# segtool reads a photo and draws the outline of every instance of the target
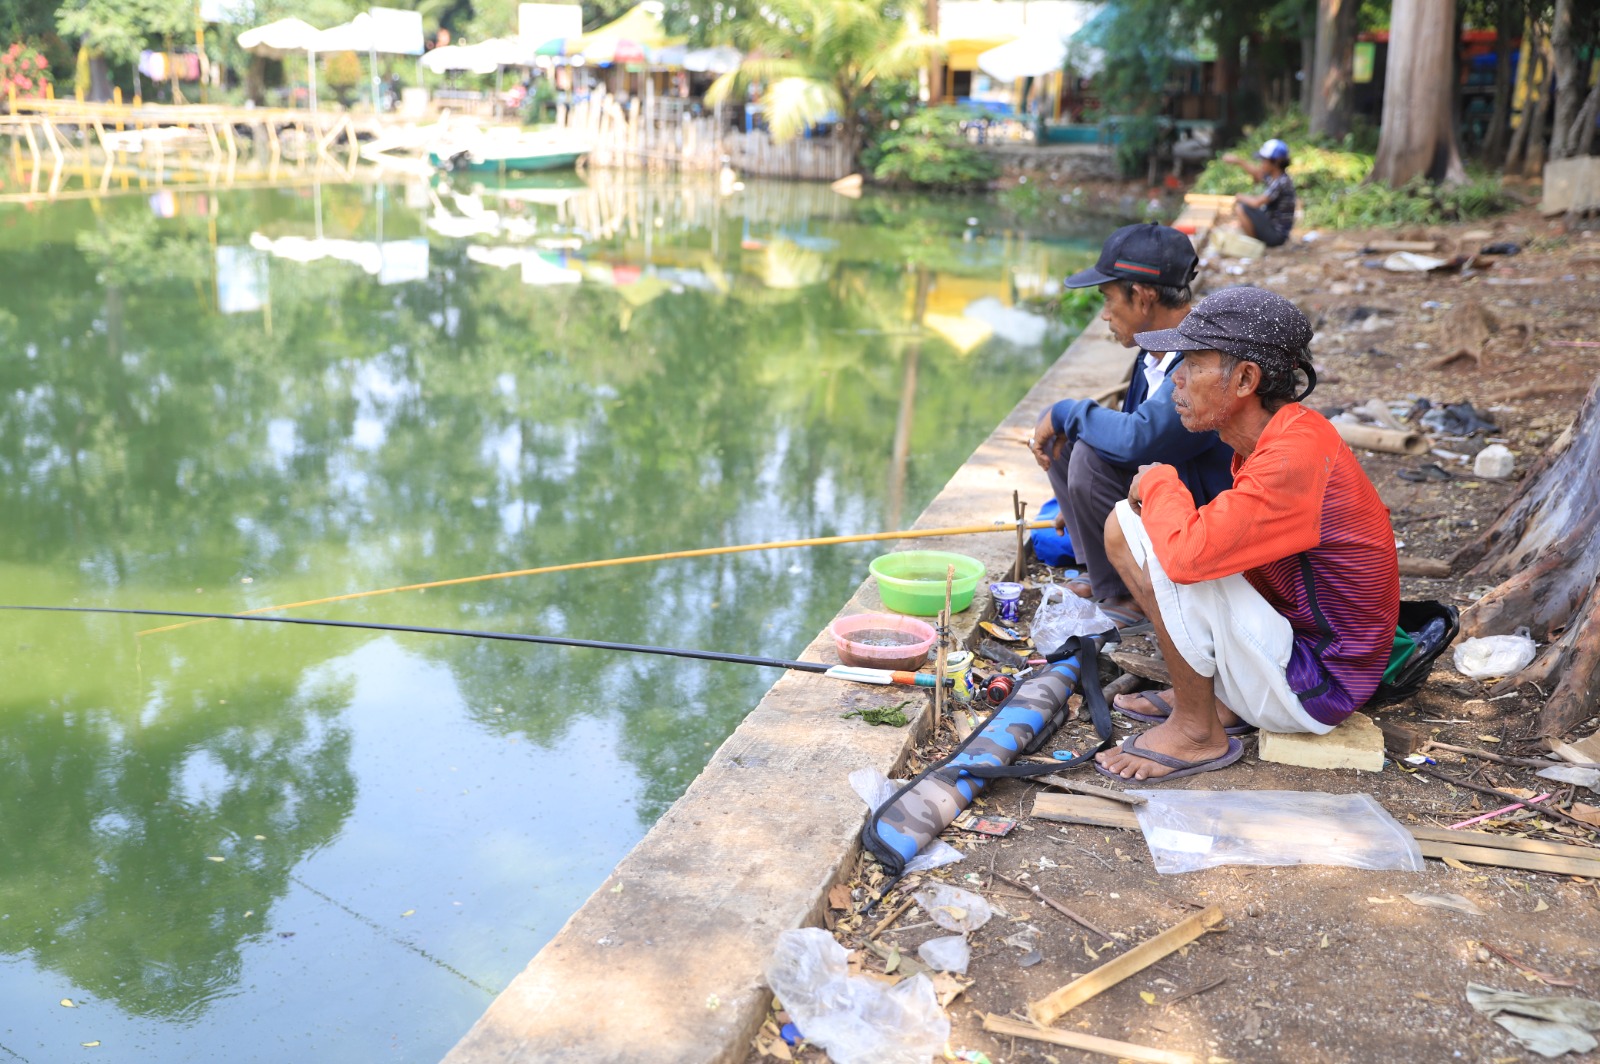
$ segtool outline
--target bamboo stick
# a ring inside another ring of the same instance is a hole
[[[1020,1037],[1146,1064],[1196,1064],[1196,1058],[1191,1054],[1153,1048],[1077,1032],[1043,1028],[1031,1024],[992,1014],[984,1014],[983,1021],[984,1030],[1011,1037]]]
[[[1225,916],[1219,907],[1213,906],[1190,916],[1150,939],[1035,1002],[1029,1004],[1027,1010],[1030,1017],[1041,1026],[1048,1026],[1073,1008],[1146,968],[1199,937],[1222,922]]]

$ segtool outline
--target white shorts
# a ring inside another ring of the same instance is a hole
[[[1133,558],[1148,571],[1163,621],[1174,648],[1199,675],[1213,678],[1217,697],[1246,722],[1267,731],[1327,733],[1334,727],[1316,720],[1305,709],[1287,681],[1286,669],[1293,646],[1293,630],[1287,619],[1277,612],[1241,574],[1190,584],[1175,584],[1165,573],[1139,517],[1125,499],[1114,509]]]

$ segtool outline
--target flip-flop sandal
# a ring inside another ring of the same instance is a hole
[[[1164,723],[1170,715],[1173,708],[1163,695],[1155,691],[1139,691],[1117,697],[1140,697],[1166,712],[1160,715],[1142,713],[1124,708],[1113,700],[1112,707],[1115,711],[1130,719],[1150,724]],[[1251,734],[1257,731],[1256,726],[1242,723],[1224,727],[1225,734],[1232,736],[1242,736]]]
[[[1123,608],[1111,607],[1101,604],[1100,609],[1112,621],[1123,635],[1133,635],[1151,631],[1154,625],[1147,617]]]
[[[1088,580],[1080,577],[1064,580],[1064,587],[1071,593],[1083,598],[1093,598],[1092,586]]]
[[[1216,758],[1198,761],[1189,761],[1146,749],[1138,745],[1139,734],[1135,734],[1124,740],[1119,748],[1124,752],[1173,770],[1165,775],[1141,780],[1123,776],[1109,770],[1097,761],[1093,764],[1096,771],[1110,779],[1141,784],[1156,784],[1180,778],[1227,767],[1240,759],[1244,751],[1244,744],[1237,738],[1228,738],[1228,751]]]

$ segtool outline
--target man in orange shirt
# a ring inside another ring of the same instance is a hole
[[[1157,721],[1156,726],[1099,755],[1097,768],[1106,775],[1135,780],[1173,779],[1223,767],[1241,757],[1243,745],[1230,735],[1255,727],[1281,732],[1326,733],[1373,696],[1393,648],[1399,605],[1398,563],[1389,513],[1350,450],[1327,419],[1299,403],[1316,384],[1309,351],[1311,326],[1291,302],[1263,289],[1239,286],[1204,298],[1176,328],[1135,337],[1143,349],[1187,351],[1174,377],[1174,404],[1190,432],[1215,431],[1233,448],[1233,487],[1199,508],[1170,465],[1144,465],[1106,523],[1107,554],[1153,625],[1174,685],[1165,696],[1146,697],[1140,719]]]

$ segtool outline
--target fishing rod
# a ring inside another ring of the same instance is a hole
[[[1018,527],[1019,521],[986,524],[821,537],[807,539],[721,546],[560,564],[463,577],[448,578],[381,589],[346,593],[307,600],[258,607],[227,616],[235,617],[322,605],[402,592],[417,591],[511,578],[661,561],[716,556],[746,552],[888,540],[926,538],[1008,531]],[[210,618],[200,616],[193,620],[141,630],[140,635],[157,634],[207,622]],[[1023,528],[1030,530],[1054,527],[1053,520],[1021,522]]]
[[[929,674],[719,652],[543,635],[330,619],[130,608],[29,605],[0,605],[0,610],[172,617],[211,620],[261,622],[474,638],[668,656],[807,672],[857,683],[936,688],[938,680]],[[954,676],[945,678],[945,686],[954,688],[959,698],[970,686],[964,667]],[[970,665],[969,654],[964,660]]]

